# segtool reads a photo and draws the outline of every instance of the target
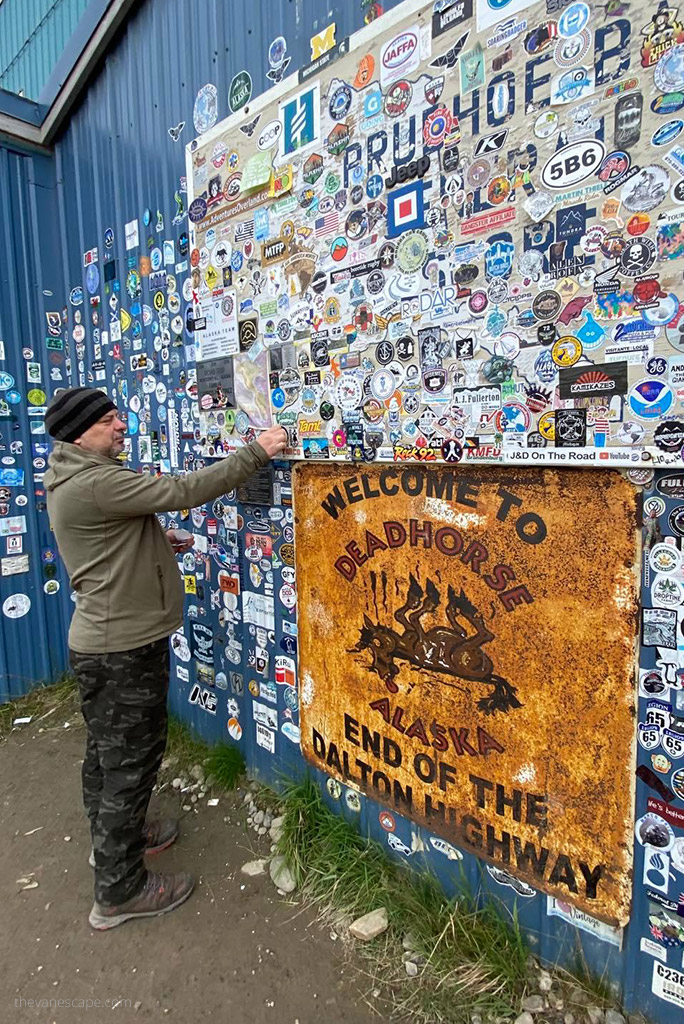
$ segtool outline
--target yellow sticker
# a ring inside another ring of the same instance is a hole
[[[196,595],[197,591],[196,577],[193,575],[184,575],[185,593],[190,594]]]
[[[556,340],[552,348],[552,356],[554,363],[560,367],[565,368],[572,366],[579,360],[582,354],[582,346],[580,340],[573,336],[569,335],[560,338]]]
[[[311,54],[311,61],[316,60],[335,46],[336,24],[333,22],[322,31],[310,38]]]
[[[552,411],[546,411],[540,417],[537,426],[539,432],[545,440],[555,441],[555,413]]]

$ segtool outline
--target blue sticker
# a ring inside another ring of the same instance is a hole
[[[392,191],[388,198],[387,215],[387,237],[395,237],[408,230],[421,228],[425,226],[424,196],[424,187],[421,179],[401,189]]]
[[[20,487],[24,485],[24,470],[15,468],[0,468],[0,486],[11,487]]]
[[[13,387],[15,383],[15,378],[10,374],[4,370],[0,370],[0,390],[7,390]]]
[[[86,270],[85,276],[87,289],[90,295],[95,295],[99,288],[100,278],[98,266],[95,264],[89,264]]]
[[[197,197],[190,205],[188,212],[189,219],[194,223],[201,221],[207,215],[207,202],[201,197]]]
[[[566,38],[576,35],[584,29],[589,20],[589,8],[587,4],[582,2],[576,2],[567,7],[560,16],[558,23],[558,30],[560,35]]]
[[[684,120],[680,119],[673,119],[658,127],[653,134],[651,141],[654,146],[670,145],[681,133],[684,128]]]
[[[661,418],[671,409],[675,399],[674,392],[668,384],[658,379],[645,379],[636,384],[632,389],[629,395],[629,405],[632,412],[640,418],[649,420]]]

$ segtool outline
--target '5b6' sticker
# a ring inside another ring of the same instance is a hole
[[[605,153],[605,146],[597,139],[586,139],[574,142],[558,150],[546,163],[541,173],[541,181],[547,188],[558,189],[565,189],[575,185],[597,171],[603,160]]]

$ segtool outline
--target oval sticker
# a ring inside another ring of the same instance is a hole
[[[585,139],[571,143],[554,153],[544,166],[541,173],[541,181],[546,187],[554,189],[564,189],[573,186],[593,174],[601,164],[605,153],[605,146],[597,139]]]
[[[269,122],[262,131],[258,139],[257,145],[260,150],[265,150],[271,148],[278,141],[283,129],[283,124],[276,119]]]

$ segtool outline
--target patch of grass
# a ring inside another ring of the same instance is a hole
[[[358,945],[358,950],[369,958],[368,972],[374,984],[392,987],[394,1006],[400,1017],[432,1024],[469,1024],[474,1012],[486,1019],[507,1020],[515,1016],[528,978],[528,949],[516,918],[491,899],[481,906],[463,879],[456,896],[448,900],[433,876],[419,876],[390,861],[380,846],[360,836],[350,824],[327,808],[315,783],[310,779],[286,787],[282,796],[284,821],[277,851],[286,856],[305,897],[315,903],[328,921],[351,919],[383,906],[387,909],[390,926],[386,934],[371,942]],[[402,938],[410,935],[411,957],[419,966],[418,977],[407,981],[402,955]]]
[[[238,748],[225,743],[219,743],[211,748],[205,760],[205,768],[208,776],[212,776],[217,787],[227,790],[233,790],[246,769],[244,756]]]
[[[168,735],[165,756],[173,761],[174,766],[187,772],[196,764],[203,764],[210,752],[210,747],[201,739],[194,735],[185,723],[173,714],[169,714],[168,723]]]
[[[27,694],[0,705],[0,739],[4,739],[12,732],[14,719],[20,717],[32,717],[31,727],[38,721],[46,719],[60,708],[67,710],[77,710],[77,687],[75,678],[66,674],[53,683],[41,683]]]
[[[558,968],[559,973],[564,975],[572,986],[583,994],[581,1002],[588,1000],[592,1005],[596,1005],[603,1009],[614,1006],[616,1001],[616,994],[606,971],[600,975],[594,972],[587,963],[582,948],[578,943],[577,951],[571,964],[568,969]]]
[[[189,773],[194,765],[199,764],[203,767],[206,777],[212,776],[214,787],[225,790],[233,790],[246,768],[244,757],[238,748],[226,743],[221,743],[211,746],[195,735],[183,721],[174,715],[169,715],[167,744],[165,756],[171,761],[174,773]]]

